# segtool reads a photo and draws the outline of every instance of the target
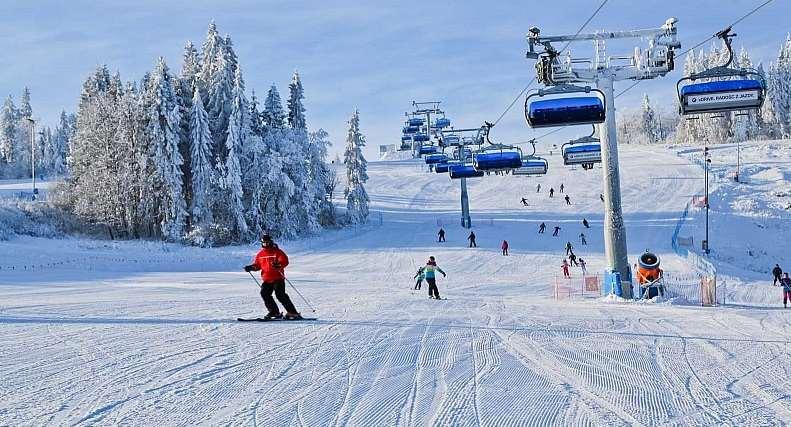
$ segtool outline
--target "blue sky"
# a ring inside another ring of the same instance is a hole
[[[545,34],[573,33],[601,2],[597,0],[511,1],[480,2],[464,1],[405,2],[401,1],[182,1],[26,1],[4,0],[0,6],[0,52],[4,53],[0,74],[0,95],[13,94],[17,101],[23,85],[31,87],[34,112],[45,123],[54,124],[60,109],[74,111],[83,79],[100,63],[120,72],[123,79],[138,79],[163,55],[172,69],[180,70],[182,49],[187,40],[202,44],[208,22],[213,18],[222,34],[231,33],[248,87],[262,94],[275,82],[284,96],[293,70],[299,70],[304,82],[309,127],[327,129],[334,143],[333,153],[343,149],[347,116],[358,107],[371,158],[378,144],[398,142],[404,114],[412,100],[438,100],[456,126],[473,126],[496,119],[533,76],[533,62],[524,59],[526,29],[538,25]],[[760,4],[763,0],[611,0],[588,26],[586,31],[658,27],[670,16],[678,17],[679,36],[685,49],[699,42]],[[791,2],[776,0],[735,28],[737,47],[747,45],[755,62],[772,60],[790,28]],[[679,72],[642,84],[618,100],[617,109],[624,110],[638,106],[643,93],[670,109]],[[492,133],[503,142],[528,139],[539,134],[526,126],[519,101]],[[561,142],[570,135],[587,133],[587,128],[560,132],[547,142]],[[580,53],[590,47],[581,43]],[[619,83],[615,91],[629,84]]]

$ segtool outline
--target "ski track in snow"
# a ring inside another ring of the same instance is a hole
[[[264,308],[250,279],[238,270],[256,250],[252,245],[219,249],[171,248],[165,251],[148,242],[85,242],[73,239],[47,241],[23,238],[0,244],[4,264],[16,265],[33,253],[39,259],[91,259],[89,269],[72,266],[37,273],[0,271],[0,326],[4,342],[0,355],[0,425],[253,425],[333,426],[414,425],[451,426],[656,425],[785,425],[791,423],[791,357],[788,346],[791,324],[789,313],[767,306],[706,308],[660,304],[610,304],[591,297],[554,301],[550,294],[569,240],[593,273],[603,270],[601,171],[568,170],[550,156],[550,175],[539,178],[489,176],[468,182],[472,215],[479,248],[467,249],[467,231],[459,227],[458,182],[426,172],[413,160],[369,164],[372,224],[282,244],[292,259],[289,276],[318,309],[319,322],[237,323],[235,317],[259,315]],[[703,188],[699,167],[662,148],[626,147],[620,149],[623,204],[631,261],[646,247],[659,254],[667,268],[682,274],[691,272],[685,262],[673,254],[669,239],[688,199]],[[437,278],[443,301],[428,300],[426,284],[414,291],[413,273],[430,254],[449,275]],[[740,278],[729,294],[761,296],[765,289]],[[548,198],[546,192],[563,181],[574,205],[566,207],[562,197]],[[560,237],[535,234],[541,221],[563,227]],[[114,257],[136,260],[105,267],[99,260]],[[290,287],[291,297],[304,314],[313,314]],[[439,223],[447,230],[447,243],[435,242]],[[499,249],[502,239],[508,239],[512,254],[503,258]],[[579,246],[578,234],[584,230],[590,245]],[[530,200],[528,209],[518,205],[523,194]],[[591,222],[590,230],[581,226],[583,216]]]

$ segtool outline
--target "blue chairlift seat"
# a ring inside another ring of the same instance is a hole
[[[441,129],[442,128],[449,127],[451,123],[449,119],[442,117],[437,119],[436,118],[434,126]]]
[[[764,99],[764,87],[761,81],[753,79],[740,79],[738,80],[725,80],[688,84],[682,87],[679,92],[681,99],[681,114],[709,113],[754,109],[760,108]]]
[[[449,167],[460,164],[460,162],[456,161],[448,160],[448,161],[435,164],[434,169],[436,173],[448,173],[449,171]]]
[[[415,133],[412,137],[415,142],[426,142],[430,140],[429,136],[427,134],[423,133]]]
[[[476,170],[483,171],[491,171],[508,170],[522,167],[521,153],[514,151],[490,151],[488,152],[480,152],[473,155],[473,164]]]
[[[472,157],[472,151],[471,149],[467,149],[465,148],[462,153],[461,148],[457,148],[454,152],[454,156],[460,160],[471,159]]]
[[[412,149],[411,143],[402,143],[400,146],[399,150],[402,151],[411,151]]]
[[[548,164],[547,160],[541,158],[533,157],[535,158],[526,159],[522,160],[522,166],[519,168],[512,171],[513,175],[529,176],[536,175],[545,175],[548,171]]]
[[[527,118],[528,124],[533,128],[552,127],[570,125],[597,124],[605,121],[605,108],[601,98],[593,96],[561,98],[534,101],[529,104]]]
[[[401,140],[403,144],[404,143],[406,142],[410,142],[412,141],[412,137],[409,135],[403,135]]]
[[[419,132],[420,128],[419,126],[405,126],[403,129],[403,133],[406,134],[413,134]]]
[[[436,146],[428,145],[421,145],[419,149],[419,154],[422,155],[433,154],[437,153],[437,148]]]
[[[448,159],[447,155],[443,154],[430,154],[425,157],[424,160],[426,164],[434,164],[446,162],[448,161]]]
[[[409,118],[406,123],[410,126],[422,126],[424,123],[424,118],[414,117],[413,118]]]
[[[582,144],[574,144],[564,145],[562,148],[562,154],[564,161],[564,165],[571,165],[601,163],[601,147],[600,143],[584,143]]]
[[[474,166],[467,164],[457,164],[455,165],[450,165],[448,171],[451,179],[483,177],[485,172],[474,169]]]

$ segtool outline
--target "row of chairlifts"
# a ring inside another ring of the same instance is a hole
[[[420,150],[418,154],[423,155],[436,153],[436,146],[433,150],[423,143],[431,142],[431,135],[451,125],[451,120],[443,116],[439,117],[427,126],[425,118],[414,116],[407,119],[403,128],[400,151],[409,151],[413,149],[413,143],[417,144]]]
[[[685,116],[707,113],[720,113],[736,111],[738,116],[746,114],[739,111],[760,109],[765,99],[766,85],[764,80],[759,72],[751,68],[729,68],[733,61],[732,38],[738,35],[731,33],[731,26],[715,34],[718,38],[722,39],[728,51],[729,56],[727,61],[724,65],[711,68],[680,79],[677,84],[677,89],[680,113]],[[695,83],[699,80],[707,80],[703,82]]]

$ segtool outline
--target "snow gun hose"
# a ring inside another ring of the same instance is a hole
[[[289,279],[285,278],[285,279],[292,287],[302,299],[305,303],[311,310],[311,311],[315,313],[316,311],[315,309],[310,303],[293,284]],[[259,288],[263,287],[262,286],[260,282],[256,279],[252,272],[248,272],[252,278]]]

